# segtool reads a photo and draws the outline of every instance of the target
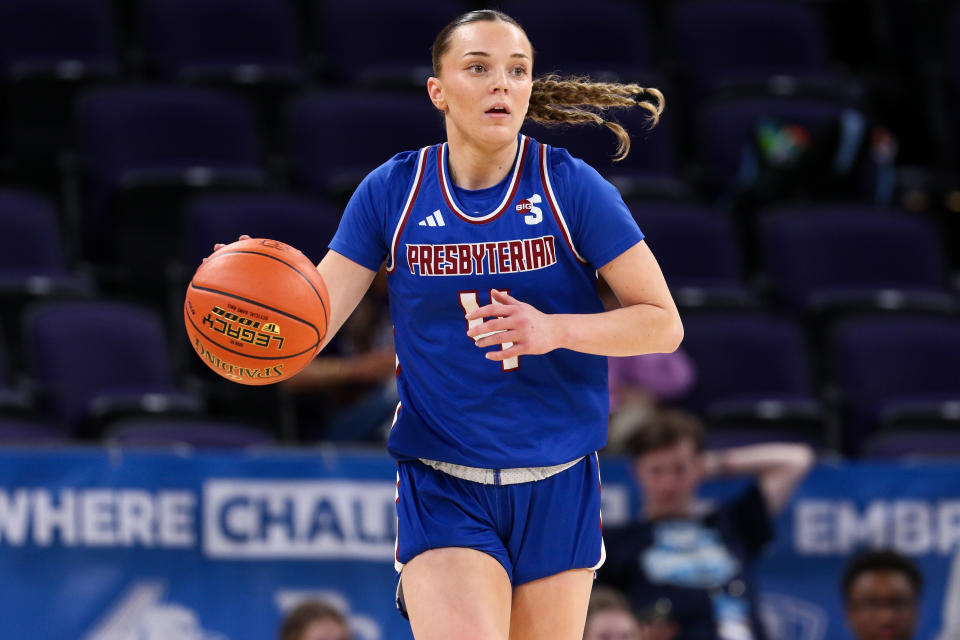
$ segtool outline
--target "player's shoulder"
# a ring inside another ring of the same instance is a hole
[[[366,180],[372,184],[381,185],[394,184],[398,182],[406,182],[416,170],[420,150],[412,150],[398,153],[369,173]]]
[[[547,150],[550,179],[559,197],[571,201],[588,201],[592,198],[608,197],[616,190],[597,170],[584,160],[570,153],[567,149],[560,147],[548,146]]]
[[[548,157],[548,164],[552,179],[556,180],[576,182],[582,180],[586,180],[592,182],[603,179],[599,172],[584,160],[570,153],[566,148],[549,145],[544,145],[547,151]]]

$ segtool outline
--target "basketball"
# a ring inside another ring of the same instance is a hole
[[[297,249],[283,243],[268,239],[246,239],[225,246],[211,255],[197,270],[187,288],[184,306],[184,319],[188,338],[199,357],[218,374],[234,382],[249,385],[266,385],[289,378],[304,368],[318,353],[327,329],[330,304],[325,283],[311,261]]]

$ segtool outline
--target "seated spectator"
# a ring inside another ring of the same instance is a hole
[[[693,361],[681,347],[670,353],[653,353],[634,356],[608,358],[610,398],[610,419],[607,444],[604,453],[622,453],[624,445],[637,429],[650,421],[663,404],[681,397],[689,391],[695,380],[695,369]],[[620,302],[601,278],[597,289],[606,310],[620,308]]]
[[[669,638],[669,635],[661,636],[653,636],[649,633],[645,633],[631,608],[628,600],[623,594],[615,589],[601,585],[595,585],[592,591],[588,607],[583,640],[656,640]]]
[[[624,357],[608,357],[610,397],[610,420],[606,453],[622,453],[626,442],[643,425],[654,419],[662,404],[683,396],[691,387],[695,378],[693,362],[681,347],[670,353],[654,353]]]
[[[894,551],[882,550],[872,550],[859,553],[850,560],[843,574],[842,585],[847,624],[855,640],[911,640],[915,637],[923,580],[921,573],[912,560]]]
[[[307,601],[293,608],[285,617],[281,625],[278,640],[352,640],[348,622],[342,614],[334,607],[321,601]]]
[[[620,528],[604,528],[607,558],[598,575],[601,581],[624,590],[641,619],[667,619],[676,624],[676,640],[762,640],[767,637],[761,625],[751,575],[755,560],[773,534],[771,518],[782,510],[813,463],[815,454],[804,444],[764,444],[710,452],[703,452],[704,430],[697,417],[674,409],[660,412],[655,420],[637,431],[628,443],[643,499],[643,520]],[[699,484],[707,476],[754,475],[755,481],[739,496],[710,510],[697,510],[695,501]]]
[[[960,636],[960,550],[954,552],[942,602],[941,628],[936,640],[957,640]]]

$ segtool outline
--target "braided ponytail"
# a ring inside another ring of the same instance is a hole
[[[547,125],[572,124],[593,124],[607,126],[618,138],[618,147],[613,161],[621,161],[628,155],[630,148],[630,138],[625,129],[618,123],[604,118],[595,111],[604,111],[611,107],[641,107],[650,113],[650,127],[656,125],[664,109],[664,97],[660,90],[629,84],[590,82],[588,78],[565,78],[550,74],[533,82],[529,107],[525,117]],[[448,50],[453,32],[460,26],[481,21],[501,21],[515,26],[522,31],[521,25],[511,17],[499,11],[485,9],[468,12],[456,18],[442,29],[436,38],[432,48],[433,71],[435,76],[440,75],[442,55]],[[650,96],[651,99],[640,100],[640,96]]]
[[[655,88],[645,88],[635,84],[603,83],[590,81],[586,78],[563,78],[552,74],[534,81],[529,106],[526,117],[546,125],[587,123],[606,126],[618,137],[618,147],[613,161],[621,161],[628,155],[630,148],[630,138],[625,129],[616,122],[604,119],[596,110],[603,111],[611,107],[640,107],[650,113],[650,127],[655,126],[664,109],[665,103],[663,94]],[[645,95],[652,99],[639,99]]]

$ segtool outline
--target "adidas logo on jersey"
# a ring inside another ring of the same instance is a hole
[[[419,222],[419,226],[440,227],[445,226],[445,222],[439,209]]]

